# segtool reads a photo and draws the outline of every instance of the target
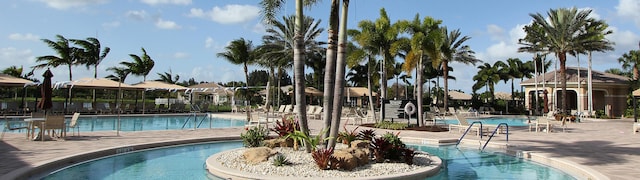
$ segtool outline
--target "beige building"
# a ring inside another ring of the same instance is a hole
[[[606,115],[613,117],[620,117],[624,112],[627,107],[626,101],[629,93],[629,78],[622,76],[592,70],[592,103],[593,110],[592,115],[599,110],[603,110]],[[573,110],[578,110],[587,114],[589,109],[587,80],[588,74],[587,68],[567,67],[566,73],[567,77],[567,108]],[[546,91],[548,111],[555,110],[561,108],[562,99],[561,101],[562,89],[560,72],[551,71],[537,77],[538,85],[538,98],[541,111],[544,109],[545,90]],[[525,106],[529,109],[535,109],[535,97],[536,92],[535,85],[535,78],[524,80],[521,84],[525,89]]]

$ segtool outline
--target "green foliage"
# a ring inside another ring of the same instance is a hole
[[[398,136],[400,132],[399,132],[396,134],[390,133],[392,132],[387,132],[381,137],[384,139],[392,144],[392,145],[397,146],[405,147],[405,145],[400,139]]]
[[[375,124],[376,129],[377,128],[384,129],[399,130],[403,130],[407,128],[408,126],[407,124],[401,123],[395,123],[388,121],[382,121]]]
[[[355,128],[350,131],[346,129],[346,125],[345,127],[343,132],[339,132],[338,134],[337,141],[341,141],[342,142],[345,144],[349,145],[349,147],[351,146],[351,142],[357,139],[358,135],[357,131],[358,127]]]
[[[398,162],[404,162],[408,164],[413,164],[413,157],[416,155],[415,150],[406,147],[406,145],[399,139],[398,134],[386,133],[381,137],[377,137],[372,140],[370,144],[370,147],[373,151],[374,160],[377,162],[383,162],[387,161]]]
[[[246,128],[246,132],[245,133],[241,133],[241,138],[243,142],[244,147],[258,147],[263,145],[264,141],[267,137],[268,136],[268,132],[265,128],[259,127],[253,127],[249,128]]]
[[[597,119],[598,118],[608,119],[609,117],[606,115],[604,110],[596,110],[595,114]]]
[[[273,160],[272,163],[274,166],[282,166],[289,165],[292,163],[290,162],[289,162],[286,156],[282,154],[278,154]]]
[[[295,130],[294,132],[290,133],[285,136],[286,139],[292,139],[294,142],[294,147],[293,145],[294,150],[298,150],[298,143],[303,144],[304,141],[309,139],[309,136],[306,134],[304,132]]]
[[[305,140],[311,145],[311,149],[315,151],[320,143],[321,142],[331,139],[331,137],[328,137],[324,139],[321,139],[321,135],[326,133],[327,129],[324,129],[319,132],[318,135],[310,137],[307,139]]]
[[[376,135],[375,130],[373,129],[369,129],[365,130],[361,130],[358,134],[358,139],[362,140],[366,140],[371,141]]]

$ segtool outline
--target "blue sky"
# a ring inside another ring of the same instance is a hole
[[[147,79],[158,79],[157,74],[170,71],[181,76],[181,81],[193,78],[197,81],[224,82],[233,80],[244,81],[242,67],[228,63],[215,56],[231,41],[242,37],[253,41],[254,45],[259,45],[265,29],[260,18],[258,1],[246,0],[217,0],[213,1],[171,0],[6,0],[0,2],[0,70],[12,65],[23,66],[27,72],[35,63],[35,57],[54,54],[40,39],[54,40],[57,33],[69,39],[81,39],[97,36],[103,46],[111,47],[111,52],[98,68],[98,76],[102,77],[112,74],[106,68],[116,66],[119,62],[131,60],[128,54],[141,54],[140,48],[144,47],[157,64]],[[616,59],[630,50],[637,50],[640,37],[640,1],[630,0],[609,1],[593,0],[571,1],[499,0],[477,1],[453,0],[443,1],[407,0],[398,1],[384,0],[351,1],[348,25],[354,29],[359,21],[378,19],[380,8],[385,8],[393,22],[403,19],[412,19],[418,12],[421,17],[430,16],[441,20],[450,29],[460,29],[463,34],[472,37],[467,43],[475,51],[478,58],[489,63],[510,58],[531,59],[532,55],[527,53],[517,53],[517,39],[524,37],[522,27],[531,22],[530,13],[545,13],[551,8],[572,7],[583,9],[593,9],[592,16],[607,21],[614,33],[606,38],[616,43],[614,52],[594,53],[593,69],[601,71],[611,68],[621,68]],[[453,63],[455,81],[450,80],[450,89],[460,89],[470,94],[472,79],[478,70],[475,66]],[[327,26],[330,0],[324,0],[318,5],[305,9],[305,14],[321,20],[323,29]],[[72,68],[74,79],[93,76],[93,71],[80,66]],[[55,82],[68,80],[67,67],[52,68]],[[294,1],[288,1],[287,7],[281,10],[280,16],[294,13]],[[500,82],[496,87],[497,91],[510,92],[510,85]],[[142,77],[129,76],[126,83],[142,82]],[[571,56],[567,65],[577,66],[577,60]],[[581,66],[586,67],[586,56],[581,56]],[[41,78],[42,70],[37,70],[35,78]],[[326,41],[326,31],[319,40]]]

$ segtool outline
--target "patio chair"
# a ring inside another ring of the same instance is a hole
[[[470,127],[470,125],[465,117],[456,115],[455,116],[458,121],[458,124],[449,124],[449,132],[452,132],[452,129],[458,129],[458,132],[466,131],[468,128],[472,128],[469,130],[471,130],[475,131],[477,136],[482,136],[481,131],[482,130],[482,132],[488,132],[488,126],[483,124],[482,129],[480,127],[480,124],[474,124],[474,125]]]
[[[62,138],[66,137],[65,124],[65,116],[63,115],[47,115],[45,120],[41,125],[37,127],[41,129],[41,134],[40,140],[44,141],[45,138],[42,136],[46,133],[48,133],[50,137],[56,137],[56,133],[56,130],[60,130],[58,132],[60,133],[57,137]]]
[[[247,125],[246,123],[245,127],[255,127],[253,126],[261,127],[262,125],[266,126],[266,129],[269,129],[269,124],[272,123],[273,123],[270,119],[270,118],[263,116],[261,116],[257,113],[251,113],[250,120],[249,118]]]
[[[72,129],[72,135],[76,135],[75,134],[76,131],[73,131],[73,129],[76,129],[78,133],[78,137],[80,135],[79,132],[78,119],[80,115],[80,113],[74,113],[72,117],[68,126],[67,127],[68,129]]]
[[[323,107],[317,106],[314,111],[310,116],[312,119],[321,119],[322,117],[323,111]]]
[[[5,126],[2,132],[2,135],[0,135],[0,139],[3,139],[5,132],[10,131],[20,130],[24,129],[28,131],[27,132],[26,138],[28,139],[29,135],[29,126],[23,123],[24,122],[13,121],[9,120],[5,115]],[[20,125],[17,125],[18,124]]]
[[[311,105],[307,107],[307,113],[306,111],[307,116],[312,115],[316,108],[316,106]]]
[[[498,114],[502,115],[503,114],[502,111],[498,111],[493,108],[494,107],[489,107],[490,114]]]
[[[559,122],[554,120],[543,117],[539,117],[536,121],[535,123],[530,123],[529,126],[529,131],[531,131],[531,129],[535,128],[536,132],[540,132],[543,128],[546,132],[547,133],[552,132],[555,127],[555,126],[559,125],[561,127],[564,133],[567,126],[566,119],[567,118],[562,118],[562,121]]]
[[[452,115],[457,114],[455,108],[453,107],[448,107],[448,112],[446,112],[450,115]]]
[[[633,133],[636,134],[639,130],[640,132],[640,122],[634,122],[633,125]]]

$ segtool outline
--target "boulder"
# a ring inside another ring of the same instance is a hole
[[[248,148],[243,152],[242,156],[248,164],[255,164],[266,161],[269,160],[267,159],[278,152],[268,147],[255,147],[253,148]]]
[[[275,139],[269,139],[264,141],[264,146],[271,148],[280,147],[293,147],[293,140],[291,139],[277,138]]]
[[[349,148],[351,149],[350,152],[357,160],[357,162],[358,166],[362,166],[368,164],[370,159],[369,160],[369,155],[368,151],[370,150],[363,148]]]
[[[358,166],[358,159],[350,153],[348,149],[342,149],[335,151],[333,155],[332,156],[339,160],[341,160],[343,161],[339,163],[337,167],[340,169],[345,170],[351,170]]]
[[[364,148],[368,148],[370,143],[369,141],[363,140],[356,140],[351,142],[351,146],[349,147]]]

